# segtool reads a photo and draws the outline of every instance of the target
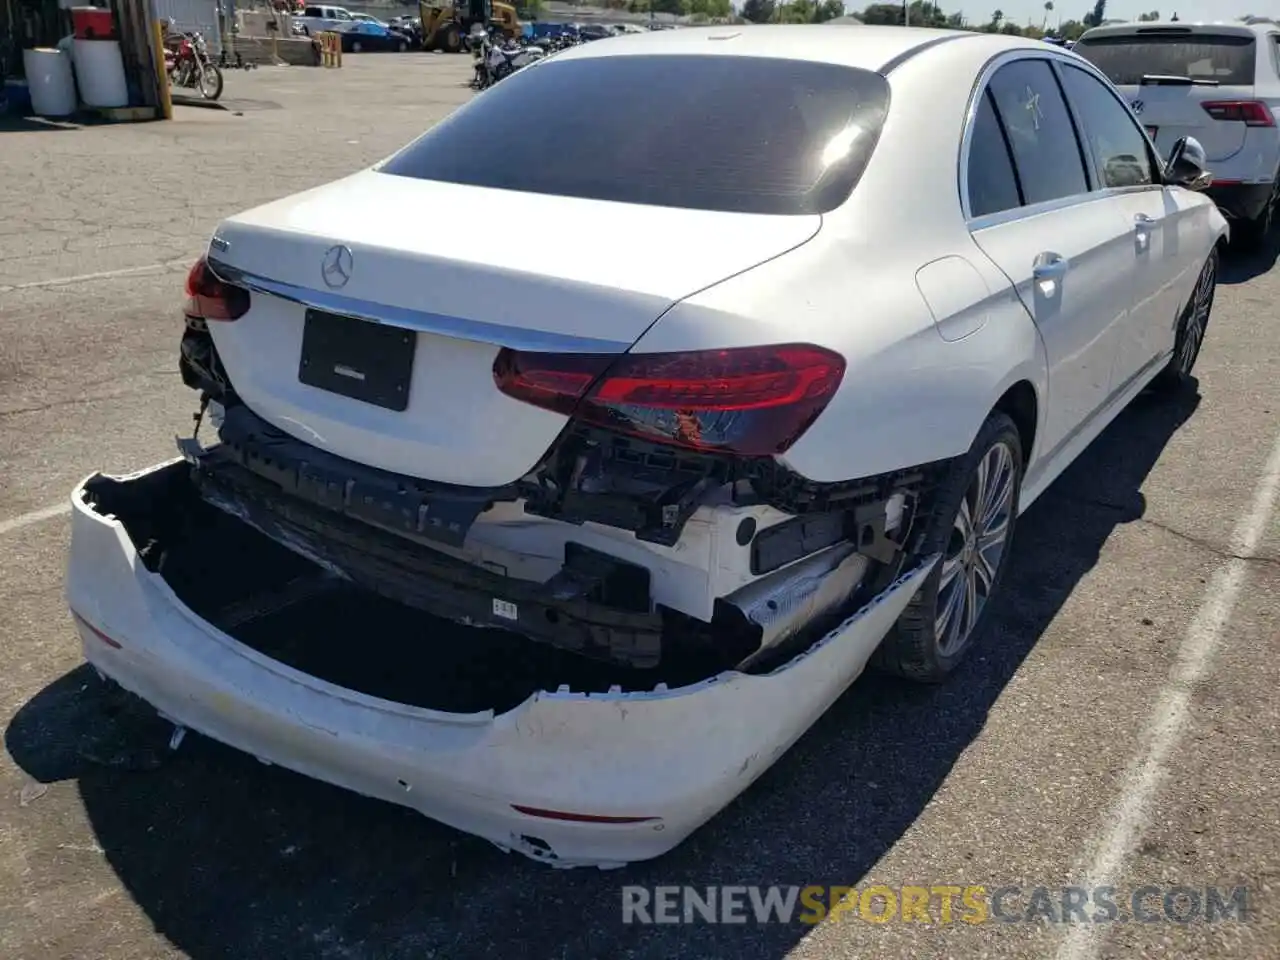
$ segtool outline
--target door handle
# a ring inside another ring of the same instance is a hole
[[[1036,257],[1033,267],[1033,278],[1038,281],[1052,281],[1057,280],[1064,276],[1069,267],[1069,262],[1059,254],[1053,252],[1045,251]]]
[[[1135,215],[1134,220],[1138,229],[1148,229],[1156,225],[1157,221],[1145,214],[1140,213]]]

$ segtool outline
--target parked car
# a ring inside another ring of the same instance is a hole
[[[588,23],[584,24],[575,24],[577,35],[584,41],[590,41],[608,38],[616,35],[615,32],[609,25],[597,23]]]
[[[364,20],[356,20],[350,27],[342,32],[341,39],[343,51],[351,53],[388,51],[405,52],[411,48],[413,41],[405,34],[391,29],[378,23]]]
[[[1116,24],[1087,31],[1073,49],[1105,72],[1127,97],[1159,149],[1167,152],[1180,137],[1193,136],[1202,143],[1216,179],[1208,193],[1233,222],[1233,235],[1245,244],[1258,245],[1272,229],[1280,190],[1280,24],[1261,20],[1250,23],[1191,23],[1185,22]]]
[[[1001,593],[1021,515],[1141,390],[1187,390],[1209,321],[1226,221],[1204,194],[1204,151],[1189,137],[1160,159],[1121,94],[1089,62],[1036,40],[981,33],[763,25],[722,40],[723,28],[655,32],[573,47],[508,78],[375,167],[225,219],[188,276],[180,370],[202,404],[196,435],[182,441],[183,458],[122,477],[92,476],[74,490],[67,595],[88,661],[170,719],[267,760],[416,810],[544,862],[606,866],[657,856],[679,844],[765,771],[872,662],[915,681],[945,681],[979,643]],[[495,243],[495,225],[537,225],[537,243]]]

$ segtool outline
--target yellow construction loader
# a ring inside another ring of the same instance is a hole
[[[478,23],[495,27],[507,36],[514,39],[522,33],[522,25],[518,19],[515,6],[498,0],[457,0],[447,3],[420,0],[419,7],[423,28],[423,49],[430,51],[437,49],[452,53],[460,52],[465,48],[463,39],[472,29],[472,25]]]

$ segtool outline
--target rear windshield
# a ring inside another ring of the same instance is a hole
[[[828,212],[847,198],[870,156],[887,112],[890,88],[879,74],[835,65],[777,58],[675,55],[621,55],[542,61],[487,90],[390,159],[380,170],[391,175],[552,195],[709,210],[790,215]]]
[[[1171,76],[1216,82],[1221,85],[1252,86],[1255,82],[1256,43],[1250,36],[1194,32],[1144,33],[1082,38],[1072,49],[1096,65],[1117,85],[1138,85],[1145,75]]]

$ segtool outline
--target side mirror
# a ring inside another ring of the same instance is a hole
[[[1174,144],[1165,167],[1164,175],[1166,182],[1196,191],[1202,191],[1208,188],[1212,182],[1212,175],[1207,168],[1207,162],[1204,150],[1199,141],[1192,137],[1182,137]]]

